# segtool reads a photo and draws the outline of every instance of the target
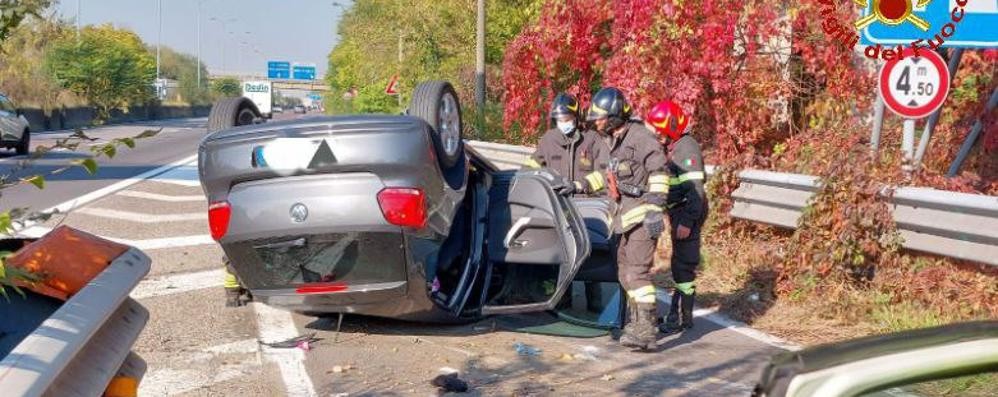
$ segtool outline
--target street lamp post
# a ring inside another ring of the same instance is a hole
[[[156,78],[158,84],[160,77],[160,52],[162,32],[162,0],[157,1],[158,8],[157,12],[158,22],[157,50],[156,57]]]
[[[223,36],[227,33],[231,33],[227,29],[227,22],[232,22],[237,20],[235,18],[223,19],[212,17],[208,20],[217,22],[221,23]],[[225,43],[225,36],[220,41],[221,48],[222,62],[222,70],[224,74],[226,68]]]
[[[201,42],[200,31],[201,9],[202,4],[204,0],[199,0],[197,4],[196,13],[196,53],[197,61],[196,66],[196,80],[197,88],[200,89],[201,87]]]
[[[79,38],[81,25],[81,4],[83,0],[77,0],[76,21],[76,33],[77,39]]]

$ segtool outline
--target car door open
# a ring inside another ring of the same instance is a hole
[[[590,244],[583,220],[568,198],[556,195],[552,187],[552,176],[544,171],[527,171],[523,172],[504,171],[495,174],[489,195],[486,287],[483,291],[483,315],[549,310],[554,308],[568,289],[581,264],[590,255]]]

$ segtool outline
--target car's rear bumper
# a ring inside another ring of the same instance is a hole
[[[298,288],[253,290],[254,299],[258,299],[265,303],[298,311],[335,312],[353,313],[358,312],[366,312],[373,306],[382,305],[388,302],[396,302],[400,299],[405,297],[407,292],[407,281],[352,285],[346,286],[345,290],[332,292],[301,292]]]

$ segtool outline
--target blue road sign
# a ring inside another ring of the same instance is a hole
[[[268,61],[268,79],[291,79],[291,66],[290,62],[282,61]]]
[[[297,64],[292,66],[292,78],[298,80],[315,80],[316,72],[316,65],[299,65]]]
[[[321,95],[320,95],[316,93],[310,93],[309,96],[309,98],[313,100],[318,101],[322,99]]]
[[[865,45],[881,44],[886,45],[910,45],[913,41],[924,40],[918,45],[926,47],[930,40],[938,44],[937,36],[944,41],[941,47],[984,48],[998,48],[998,0],[919,0],[910,0],[913,6],[911,17],[901,20],[903,10],[890,8],[897,5],[897,1],[866,0],[867,6],[863,13],[863,18],[868,18],[873,21],[861,31],[861,42]],[[882,12],[874,12],[873,7],[879,5]],[[885,23],[884,19],[894,23],[901,23],[894,25]]]

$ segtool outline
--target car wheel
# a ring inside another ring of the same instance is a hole
[[[17,155],[28,155],[30,148],[30,135],[29,130],[25,129],[20,140],[15,148]]]
[[[455,165],[461,159],[463,152],[462,120],[460,104],[456,92],[450,83],[443,81],[428,81],[418,85],[414,91],[410,107],[410,114],[423,119],[432,127],[433,131],[432,135],[436,152],[442,168],[449,168]]]
[[[239,97],[226,98],[216,102],[213,106],[209,114],[207,128],[209,133],[238,126],[253,124],[256,119],[260,117],[258,112],[252,102],[245,98]]]

